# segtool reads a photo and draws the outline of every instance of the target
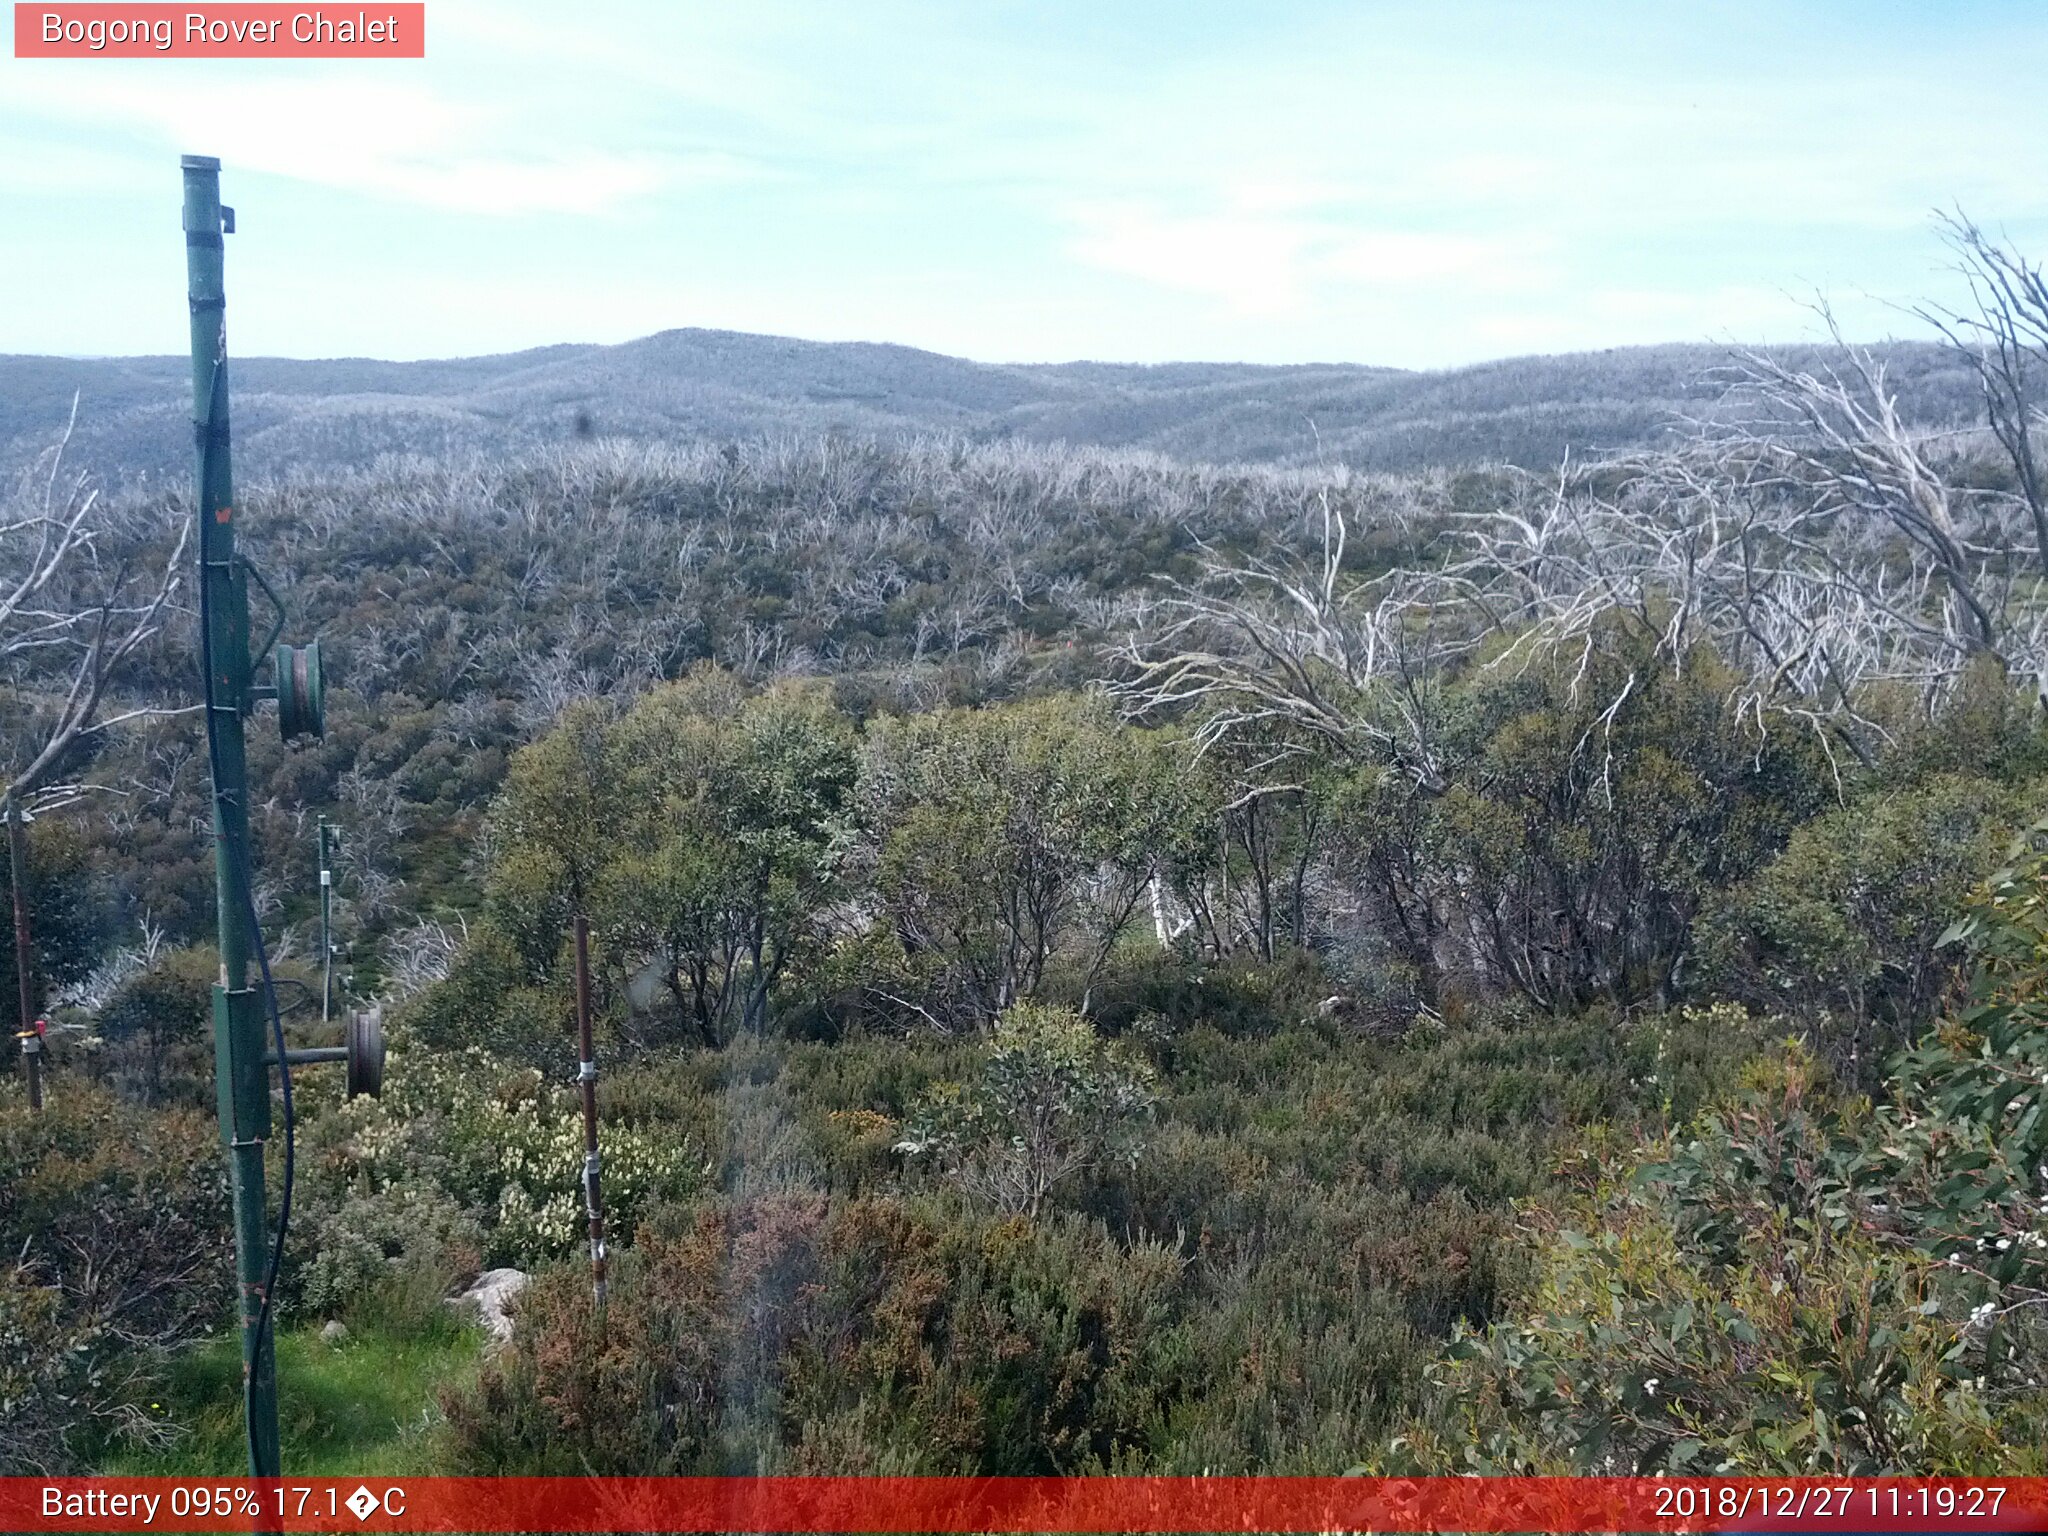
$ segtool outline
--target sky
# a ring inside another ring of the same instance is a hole
[[[1932,214],[1954,206],[2039,257],[2048,247],[2048,7],[2029,0],[1738,4],[1711,0],[1329,0],[716,0],[428,0],[425,60],[0,60],[0,353],[180,353],[186,344],[178,154],[216,154],[239,228],[228,244],[229,344],[238,355],[426,357],[502,352],[561,342],[617,342],[680,325],[903,344],[989,361],[1336,361],[1429,369],[1512,355],[1671,341],[1781,341],[1813,336],[1817,294],[1858,339],[1924,333],[1910,306],[1961,298]]]

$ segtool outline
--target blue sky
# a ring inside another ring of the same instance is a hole
[[[1503,355],[1671,340],[1793,340],[1814,332],[1807,303],[1822,290],[1855,336],[1919,333],[1898,305],[1955,295],[1930,210],[1955,203],[2040,257],[2048,243],[2048,6],[2031,3],[1518,3],[860,0],[827,3],[429,0],[425,61],[0,60],[0,279],[30,301],[0,306],[0,352],[174,353],[184,346],[177,154],[216,153],[241,229],[229,244],[230,346],[243,355],[422,357],[627,338],[681,325],[904,343],[987,360],[1335,360],[1429,368]]]

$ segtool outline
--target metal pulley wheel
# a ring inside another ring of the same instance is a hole
[[[279,726],[282,737],[288,741],[304,736],[319,738],[324,737],[324,685],[319,641],[315,639],[303,647],[278,645],[274,657]]]
[[[346,1096],[351,1100],[360,1095],[381,1097],[385,1058],[385,1049],[381,1006],[374,1005],[367,1009],[349,1014],[345,1026],[345,1042]]]

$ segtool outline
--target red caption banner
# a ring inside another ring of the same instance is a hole
[[[367,9],[319,8],[267,3],[177,5],[154,3],[21,3],[14,4],[14,53],[17,58],[423,58],[425,54],[425,3],[378,3]]]
[[[170,1478],[0,1479],[0,1530],[15,1532],[263,1531],[267,1532],[678,1533],[1039,1533],[1378,1532],[2007,1532],[2048,1530],[2048,1478],[1977,1479],[1240,1478],[1093,1477],[1089,1478],[369,1478],[199,1479]]]

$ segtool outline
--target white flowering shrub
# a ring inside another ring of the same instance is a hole
[[[549,1084],[532,1068],[511,1068],[478,1047],[458,1052],[409,1052],[394,1044],[382,1100],[357,1099],[339,1111],[345,1128],[339,1154],[362,1186],[386,1191],[428,1180],[481,1220],[485,1263],[526,1265],[570,1252],[586,1232],[582,1181],[584,1152],[580,1099],[574,1086]],[[608,1233],[625,1236],[650,1198],[682,1199],[702,1186],[706,1156],[688,1137],[600,1122],[602,1192]]]

